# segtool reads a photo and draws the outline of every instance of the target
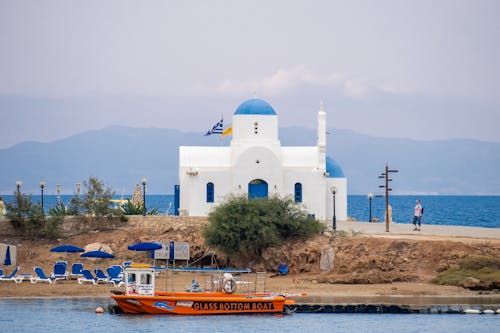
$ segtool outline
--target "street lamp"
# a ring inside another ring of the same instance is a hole
[[[336,230],[336,188],[332,186],[331,191],[333,195],[333,210],[332,227],[335,232]]]
[[[368,193],[367,198],[368,196],[369,202],[369,222],[372,222],[372,202],[374,194],[372,193]]]
[[[146,188],[147,180],[146,178],[142,178],[141,182],[143,186],[143,214],[145,217],[146,213]]]
[[[18,205],[19,203],[21,194],[20,189],[22,185],[22,181],[18,181],[20,180],[16,181],[17,192],[18,200]]]
[[[41,182],[40,180],[41,197],[41,204],[42,212],[44,215],[44,187],[46,186],[46,182],[42,180]]]
[[[57,199],[57,203],[60,203],[60,198],[61,188],[61,184],[56,184]]]

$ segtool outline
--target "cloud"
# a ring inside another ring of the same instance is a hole
[[[264,92],[271,95],[281,95],[303,84],[327,86],[338,86],[342,77],[337,73],[333,73],[326,75],[319,75],[301,66],[290,68],[280,68],[270,76],[246,80],[236,81],[232,79],[225,79],[222,83],[218,85],[217,92],[224,94],[238,95],[243,94],[247,94],[250,92]]]
[[[325,88],[339,91],[339,93],[345,97],[353,99],[364,99],[370,94],[381,92],[397,94],[403,92],[389,84],[375,84],[364,78],[347,78],[339,73],[318,74],[302,66],[288,68],[281,68],[277,70],[271,75],[262,77],[245,80],[238,80],[227,78],[217,86],[216,92],[225,95],[247,95],[251,93],[262,95],[281,96],[286,94],[299,87],[310,86],[315,86],[319,88]]]

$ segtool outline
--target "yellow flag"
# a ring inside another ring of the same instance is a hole
[[[225,129],[221,135],[221,137],[232,135],[232,125],[230,126],[226,129]]]

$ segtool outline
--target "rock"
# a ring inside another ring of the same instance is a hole
[[[323,272],[331,272],[334,266],[334,252],[333,247],[329,247],[321,249],[320,266],[320,270]]]
[[[470,289],[474,289],[478,287],[481,283],[481,281],[475,278],[471,277],[468,277],[463,280],[459,282],[459,286],[461,286],[464,288]]]

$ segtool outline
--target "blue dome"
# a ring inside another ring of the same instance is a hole
[[[326,160],[326,171],[329,175],[328,174],[328,178],[345,178],[344,172],[343,171],[341,167],[334,159],[327,155]]]
[[[270,104],[263,100],[259,99],[251,99],[246,101],[239,105],[234,114],[235,115],[277,115],[273,108]]]

